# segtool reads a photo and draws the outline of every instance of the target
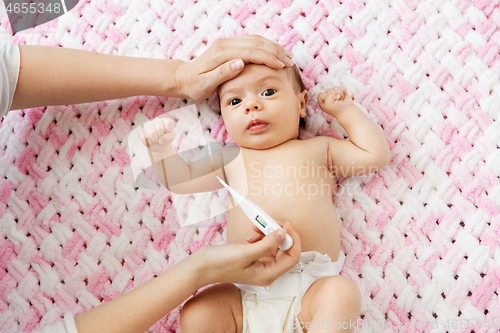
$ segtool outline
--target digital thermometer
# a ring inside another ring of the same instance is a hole
[[[280,225],[273,219],[262,209],[257,205],[237,192],[229,186],[222,180],[218,176],[217,178],[221,183],[231,194],[238,203],[243,211],[247,216],[253,223],[255,225],[266,235],[271,233],[276,230],[282,229]],[[279,248],[285,251],[289,249],[293,245],[293,241],[290,235],[286,234],[286,236]]]

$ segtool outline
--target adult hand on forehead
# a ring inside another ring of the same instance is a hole
[[[237,76],[243,69],[245,64],[251,63],[258,64],[264,64],[272,68],[277,69],[294,66],[290,59],[293,55],[278,44],[258,35],[249,35],[216,40],[204,53],[191,62],[184,63],[177,67],[176,74],[176,81],[182,95],[198,101],[205,99],[214,93],[219,85]]]
[[[288,53],[279,45],[261,36],[253,35],[216,40],[203,54],[190,63],[175,59],[153,59],[112,55],[66,48],[34,45],[19,45],[20,69],[10,110],[51,105],[63,105],[83,103],[142,95],[177,97],[202,100],[214,93],[220,84],[236,76],[242,71],[242,67],[234,71],[231,67],[233,61],[242,65],[250,63],[263,64],[276,69],[292,66]],[[8,110],[0,110],[1,115]]]

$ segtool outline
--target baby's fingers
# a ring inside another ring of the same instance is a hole
[[[154,127],[154,125],[152,122],[148,122],[148,123],[142,126],[142,133],[141,137],[143,141],[148,144],[147,145],[148,147],[152,144],[156,143],[158,140],[158,136]]]
[[[176,124],[174,120],[169,118],[160,118],[164,121],[163,122],[165,129],[166,132],[170,132],[174,130],[175,124]]]
[[[319,101],[320,105],[325,104],[331,104],[335,102],[338,98],[337,94],[331,91],[331,89],[330,89],[325,92],[320,93],[318,96],[318,103]]]
[[[325,105],[330,105],[334,103],[339,98],[337,94],[331,91],[331,89],[330,89],[325,92],[320,93],[318,96],[318,102],[320,106]]]
[[[166,118],[156,118],[145,125],[144,130],[145,128],[145,133],[152,144],[155,143],[164,143],[158,141],[162,138],[165,140],[169,139],[173,142],[173,138],[170,139],[170,137],[173,132],[173,130],[175,123],[172,119]],[[164,135],[167,133],[168,137]],[[174,136],[175,138],[175,133]]]
[[[168,118],[158,118],[153,121],[153,123],[155,128],[158,136],[162,136],[164,133],[168,133],[173,131],[175,123],[172,119]]]
[[[322,92],[318,94],[318,98],[317,99],[320,104],[324,104],[325,100],[325,99],[327,95],[325,92]]]
[[[160,137],[158,142],[161,144],[169,143],[173,141],[175,138],[175,132],[172,131],[165,134]]]
[[[336,86],[336,87],[331,88],[333,97],[337,100],[343,100],[345,96],[344,90],[340,87]]]
[[[341,87],[340,85],[340,87],[343,92],[345,96],[346,94],[347,96],[348,92],[346,87],[342,85]]]

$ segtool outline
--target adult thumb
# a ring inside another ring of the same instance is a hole
[[[229,62],[229,66],[233,74],[237,75],[243,68],[244,67],[244,63],[241,59],[237,59]]]

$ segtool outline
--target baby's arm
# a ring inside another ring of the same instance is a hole
[[[318,95],[318,99],[319,105],[323,111],[335,117],[339,123],[345,130],[349,136],[349,140],[338,140],[333,138],[329,138],[328,151],[328,164],[334,174],[340,176],[356,176],[374,172],[386,165],[390,159],[390,151],[386,140],[380,127],[369,119],[354,103],[351,97],[348,95],[346,87],[342,86],[326,90]]]
[[[222,186],[215,176],[225,179],[223,169],[224,163],[228,163],[235,158],[239,151],[238,147],[226,147],[215,152],[209,157],[190,163],[188,163],[178,155],[172,147],[171,143],[175,137],[174,126],[175,124],[173,120],[166,118],[156,118],[145,126],[143,129],[144,136],[147,140],[154,173],[157,178],[164,187],[175,193],[182,194],[213,191],[222,188]]]

